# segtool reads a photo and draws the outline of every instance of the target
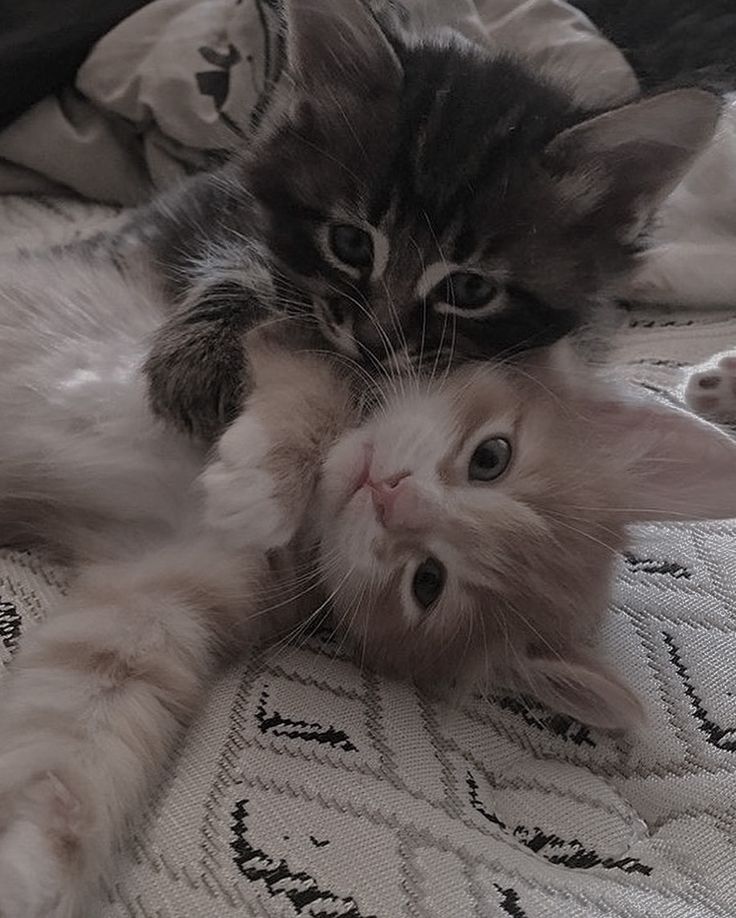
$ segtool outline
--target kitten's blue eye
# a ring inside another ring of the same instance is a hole
[[[329,240],[332,251],[339,260],[352,267],[361,268],[366,268],[371,266],[373,259],[373,245],[371,235],[360,228],[346,224],[339,224],[331,226],[329,234]]]
[[[446,280],[446,299],[449,304],[460,309],[476,309],[486,305],[494,298],[498,291],[498,287],[482,275],[469,272],[457,272],[450,275]]]
[[[419,605],[426,610],[438,599],[444,587],[446,578],[446,571],[442,564],[430,556],[417,567],[412,583],[412,593]]]
[[[468,475],[470,481],[481,481],[486,482],[495,480],[502,475],[510,463],[512,452],[510,443],[504,438],[496,437],[486,440],[477,447],[470,460]]]

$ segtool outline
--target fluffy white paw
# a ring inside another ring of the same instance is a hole
[[[84,872],[86,853],[83,839],[91,827],[83,818],[81,804],[60,780],[50,773],[44,778],[32,780],[30,784],[19,781],[17,771],[0,769],[0,783],[12,788],[0,794],[0,918],[80,918],[83,904],[89,901],[90,889],[85,885],[88,878]]]
[[[702,416],[721,424],[736,424],[736,353],[722,357],[716,364],[702,367],[694,371],[689,378],[685,392],[685,400],[690,408]]]
[[[55,849],[55,844],[36,823],[26,819],[16,819],[0,836],[0,918],[71,918],[73,914],[73,891],[69,887],[68,878],[64,876],[63,863]]]
[[[297,524],[280,499],[273,476],[264,466],[272,445],[267,433],[258,419],[245,414],[223,436],[218,447],[219,458],[211,464],[203,474],[202,481],[205,492],[205,520],[210,527],[226,535],[229,541],[240,547],[266,551],[286,546],[294,536]]]

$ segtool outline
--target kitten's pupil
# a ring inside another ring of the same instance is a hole
[[[509,465],[512,451],[508,440],[498,437],[494,437],[485,441],[478,446],[471,457],[468,474],[470,481],[491,481],[500,477]]]
[[[366,231],[348,224],[339,224],[331,227],[330,232],[330,245],[335,256],[340,260],[351,267],[364,268],[369,267],[373,260],[373,245],[371,237]]]
[[[423,609],[429,608],[437,599],[441,593],[445,582],[445,570],[442,564],[435,559],[430,557],[420,564],[415,572],[412,584],[412,591],[415,599]]]
[[[496,285],[481,275],[468,272],[455,272],[447,279],[448,293],[448,302],[458,308],[467,309],[478,308],[485,305],[492,299],[496,292]]]

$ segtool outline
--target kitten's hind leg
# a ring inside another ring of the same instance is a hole
[[[685,391],[685,399],[688,405],[693,411],[710,420],[723,425],[736,425],[736,353],[729,353],[696,369],[689,377]]]
[[[626,286],[620,293],[622,298],[636,303],[688,307],[732,308],[736,303],[736,245],[730,242],[687,242],[662,244],[644,252],[639,257],[639,264]]]
[[[243,573],[243,564],[230,565],[201,545],[155,554],[142,562],[109,566],[91,571],[77,586],[66,607],[28,635],[0,688],[0,911],[1,918],[87,918],[94,913],[95,884],[110,866],[111,857],[130,820],[139,815],[183,726],[187,724],[200,703],[217,662],[220,637],[233,632],[240,612],[239,599],[257,590],[257,571]]]

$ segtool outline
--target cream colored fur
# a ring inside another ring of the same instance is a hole
[[[144,275],[67,259],[6,263],[0,299],[0,541],[50,549],[73,562],[80,574],[67,599],[46,623],[27,634],[0,691],[0,915],[4,918],[88,918],[95,913],[95,886],[159,778],[177,737],[194,715],[217,668],[227,656],[272,636],[287,638],[323,616],[331,598],[337,630],[355,647],[357,661],[429,684],[503,683],[533,692],[559,709],[604,726],[623,727],[639,716],[638,702],[591,648],[627,523],[638,519],[736,514],[736,454],[732,442],[714,428],[650,400],[631,400],[600,382],[562,347],[530,357],[522,365],[463,367],[428,381],[388,379],[376,410],[361,416],[355,395],[364,379],[321,355],[283,346],[258,332],[247,343],[253,390],[244,411],[211,455],[150,415],[140,368],[149,340],[164,315],[155,290]],[[468,482],[468,458],[482,438],[508,436],[514,453],[507,472],[494,483]],[[418,560],[436,556],[447,568],[447,588],[430,609],[419,609],[408,586]],[[398,478],[402,489],[390,519],[378,516],[367,483]]]

